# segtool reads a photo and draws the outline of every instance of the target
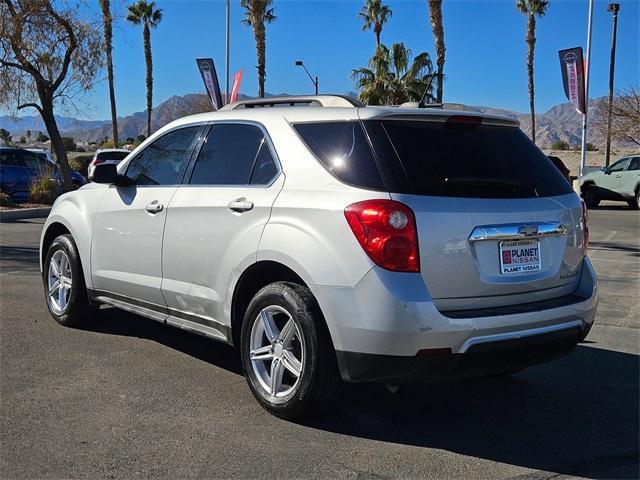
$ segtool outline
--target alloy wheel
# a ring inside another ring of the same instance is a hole
[[[250,354],[251,366],[260,386],[269,396],[279,399],[287,396],[295,390],[300,381],[305,357],[304,339],[297,324],[287,310],[277,305],[272,305],[262,309],[254,321],[251,332],[250,345]]]
[[[63,313],[67,307],[69,303],[72,284],[72,275],[70,262],[65,250],[57,250],[51,257],[48,270],[47,283],[49,302],[52,309],[55,313],[59,315]]]

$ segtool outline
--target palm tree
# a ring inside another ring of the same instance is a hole
[[[381,44],[380,36],[384,25],[392,15],[391,9],[386,5],[382,4],[381,0],[366,0],[364,5],[358,15],[364,22],[362,29],[365,31],[372,28],[376,36],[376,45],[378,48]]]
[[[528,17],[526,36],[526,40],[528,48],[526,61],[527,61],[528,84],[530,104],[531,120],[531,134],[532,140],[535,144],[535,117],[534,94],[534,54],[536,38],[535,39],[536,16],[544,16],[548,6],[548,0],[516,0],[516,6],[519,11]]]
[[[153,89],[151,39],[150,29],[156,27],[162,19],[162,9],[156,8],[154,0],[148,3],[144,0],[140,0],[128,7],[128,11],[127,20],[135,25],[143,24],[143,33],[144,49],[146,65],[147,108],[147,138],[151,133],[151,122],[152,98]]]
[[[360,98],[364,103],[374,105],[397,105],[409,101],[419,101],[427,89],[431,92],[431,80],[434,75],[432,63],[428,52],[422,52],[411,61],[411,51],[402,43],[394,43],[390,49],[382,44],[377,48],[376,52],[369,62],[369,67],[354,70],[352,74],[360,91]]]
[[[117,118],[115,97],[112,55],[112,18],[110,10],[110,0],[100,0],[99,2],[103,17],[104,47],[105,45],[108,78],[110,101],[112,121],[113,139],[114,146],[118,147],[118,135]]]
[[[251,26],[253,29],[256,45],[258,77],[259,83],[259,97],[263,98],[265,94],[266,62],[266,34],[265,23],[271,23],[277,19],[274,13],[274,9],[270,8],[272,4],[272,0],[241,0],[241,6],[245,8],[245,17],[242,22],[244,25]]]
[[[442,16],[442,0],[428,0],[430,20],[434,37],[436,54],[437,74],[437,86],[436,99],[437,103],[442,103],[443,99],[443,73],[445,61],[445,47],[444,32]]]

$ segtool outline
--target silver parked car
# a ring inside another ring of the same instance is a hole
[[[59,324],[74,326],[93,319],[100,304],[114,306],[239,347],[248,384],[261,406],[282,418],[298,418],[325,410],[336,398],[342,381],[397,384],[445,378],[510,373],[570,351],[587,334],[594,321],[597,303],[596,275],[587,255],[586,209],[556,168],[511,119],[467,112],[397,107],[364,107],[353,99],[331,96],[273,98],[239,102],[216,112],[179,119],[156,132],[118,165],[97,164],[91,185],[56,200],[41,237],[41,266],[48,309]]]
[[[640,155],[632,155],[620,159],[610,166],[589,173],[581,178],[581,192],[586,204],[590,208],[596,208],[599,204],[601,200],[608,200],[623,201],[627,202],[632,209],[636,209],[640,208]]]

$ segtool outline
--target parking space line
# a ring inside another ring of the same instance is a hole
[[[613,230],[601,241],[606,242],[607,242],[611,240],[618,232],[619,231]]]

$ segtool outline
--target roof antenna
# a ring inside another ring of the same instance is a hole
[[[430,96],[428,93],[431,87],[432,83],[434,79],[437,74],[433,73],[430,78],[428,83],[420,100],[418,103],[418,108],[427,108],[427,104],[428,105],[426,101],[428,96],[432,98],[433,98],[431,94]]]

